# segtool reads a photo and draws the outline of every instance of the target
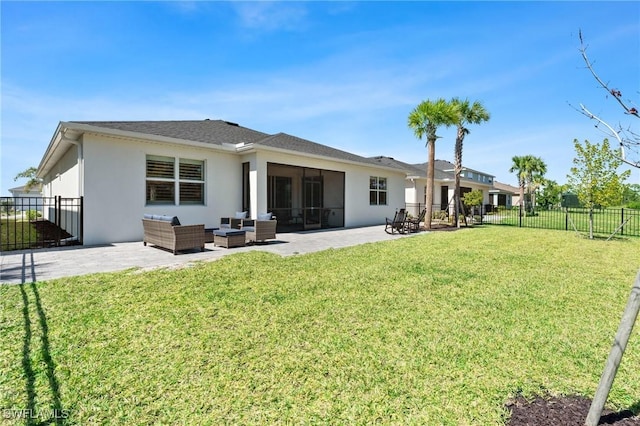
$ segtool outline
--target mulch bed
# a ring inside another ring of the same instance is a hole
[[[591,404],[591,399],[577,396],[569,396],[567,397],[550,397],[546,398],[538,397],[531,401],[519,397],[506,407],[512,414],[507,426],[584,426]],[[627,410],[619,412],[615,412],[605,409],[602,414],[599,424],[604,425],[627,426],[640,426],[640,417],[634,416],[632,412]]]
[[[430,231],[454,231],[471,227],[472,226],[461,225],[461,227],[459,228],[453,225],[445,223],[441,224],[432,223]],[[421,231],[425,231],[426,229],[423,225],[420,229]]]
[[[31,220],[30,223],[35,227],[37,235],[37,241],[31,241],[30,248],[44,248],[58,246],[80,245],[79,240],[62,228],[50,221],[45,219],[40,218],[35,220]]]

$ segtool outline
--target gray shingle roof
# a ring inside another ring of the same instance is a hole
[[[414,165],[402,162],[391,157],[383,156],[376,156],[370,158],[377,164],[389,167],[392,167],[404,170],[410,175],[415,176],[419,176],[426,175],[426,169],[421,170]]]
[[[221,120],[189,120],[187,121],[86,121],[74,123],[89,125],[95,127],[146,134],[219,145],[226,143],[236,144],[242,142],[253,143],[268,136],[268,134],[260,132]]]
[[[75,123],[101,128],[174,138],[179,139],[220,145],[224,143],[235,144],[242,143],[283,149],[301,153],[323,156],[331,158],[350,161],[372,165],[380,165],[371,159],[283,133],[272,135],[254,130],[221,120],[191,120],[187,121],[76,121]]]
[[[454,170],[454,164],[448,161],[436,159],[435,161],[436,177],[440,179],[453,179],[454,177],[453,168]],[[426,170],[427,164],[425,161],[425,163],[415,164],[414,166],[422,170]]]
[[[519,187],[513,186],[514,185],[504,184],[502,183],[494,180],[493,183],[493,187],[497,190],[504,192],[516,194],[519,194]]]
[[[279,133],[272,135],[247,128],[240,125],[222,120],[207,120],[150,121],[77,121],[72,123],[88,125],[93,127],[173,138],[178,139],[217,145],[242,143],[282,149],[300,153],[322,156],[347,161],[394,168],[413,176],[426,177],[426,163],[418,164],[408,164],[386,156],[364,157],[284,133]],[[440,180],[453,179],[453,172],[444,170],[453,170],[453,164],[443,160],[436,160],[435,178]]]
[[[371,158],[364,157],[317,143],[313,142],[297,137],[283,133],[279,133],[259,141],[255,144],[262,146],[272,147],[289,150],[297,152],[334,158],[344,160],[377,165]]]

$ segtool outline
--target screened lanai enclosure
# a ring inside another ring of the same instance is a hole
[[[345,183],[345,173],[335,171],[271,163],[267,164],[267,208],[277,217],[278,223],[277,232],[289,232],[303,230],[331,228],[344,226]]]

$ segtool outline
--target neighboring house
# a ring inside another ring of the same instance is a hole
[[[405,185],[405,201],[411,213],[417,215],[420,209],[424,208],[426,200],[426,185],[427,163],[417,164],[407,164],[389,157],[373,157],[381,164],[406,170],[407,174]],[[433,200],[434,206],[451,214],[454,208],[453,199],[455,190],[454,163],[442,160],[436,160],[434,174],[434,195]],[[483,172],[463,167],[461,174],[460,185],[461,195],[474,190],[480,190],[483,194],[483,205],[489,203],[489,192],[493,187],[494,176]]]
[[[27,189],[25,185],[9,189],[9,191],[14,199],[12,202],[13,204],[13,208],[17,211],[25,211],[34,210],[41,211],[43,210],[42,189],[42,185],[38,184]]]
[[[42,198],[42,185],[38,184],[33,186],[28,189],[24,186],[17,187],[9,189],[11,196],[15,198],[26,197],[35,197]]]
[[[519,194],[519,188],[511,185],[506,184],[496,181],[495,180],[493,184],[494,188],[489,191],[490,195],[490,204],[495,207],[503,207],[510,208],[515,205],[518,205],[520,199]]]
[[[141,219],[145,213],[176,215],[183,224],[204,224],[206,228],[219,226],[220,218],[231,216],[240,211],[247,211],[252,219],[263,213],[272,212],[277,215],[279,231],[328,227],[353,227],[384,223],[384,217],[393,217],[396,208],[405,205],[406,171],[400,168],[282,133],[270,135],[221,120],[194,121],[78,122],[60,122],[39,165],[37,176],[43,179],[44,196],[83,197],[83,240],[86,245],[141,240],[143,233]]]

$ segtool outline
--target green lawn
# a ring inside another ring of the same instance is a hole
[[[27,220],[19,220],[17,221],[13,218],[8,218],[4,216],[0,218],[0,251],[17,250],[28,248],[38,241],[38,235],[35,227]]]
[[[15,419],[16,410],[31,409],[45,422],[55,408],[67,424],[344,424],[501,425],[507,420],[504,404],[517,394],[576,394],[592,397],[640,264],[640,238],[589,241],[573,233],[504,227],[478,227],[454,232],[431,233],[393,241],[285,258],[259,252],[231,255],[217,261],[179,270],[101,274],[21,286],[0,286],[0,405],[9,424],[25,424],[25,419]],[[634,330],[608,402],[612,409],[640,409],[640,334]]]

